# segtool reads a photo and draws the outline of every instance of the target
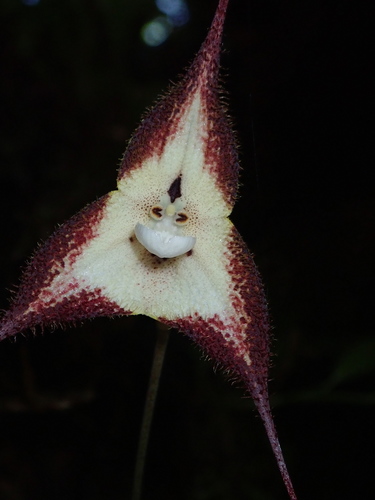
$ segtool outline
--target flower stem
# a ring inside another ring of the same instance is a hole
[[[131,500],[140,500],[141,498],[145,462],[151,426],[162,368],[169,337],[169,330],[167,326],[158,322],[157,325],[157,337],[154,351],[153,360],[146,397],[138,445],[133,483],[133,488]]]

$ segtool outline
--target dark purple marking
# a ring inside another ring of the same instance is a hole
[[[171,202],[173,204],[176,199],[181,197],[181,175],[179,175],[173,182],[170,187],[168,191],[168,195],[170,196]]]

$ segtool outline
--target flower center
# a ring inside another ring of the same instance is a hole
[[[190,251],[194,246],[196,241],[196,237],[184,236],[183,229],[189,220],[188,214],[183,210],[184,206],[179,198],[175,199],[172,204],[170,194],[162,196],[160,204],[151,207],[149,212],[150,220],[149,226],[147,226],[137,223],[135,227],[135,234],[139,242],[151,253],[161,258],[171,258],[180,256]]]

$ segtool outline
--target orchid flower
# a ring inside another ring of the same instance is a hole
[[[269,325],[267,307],[261,280],[251,255],[229,218],[237,195],[239,168],[235,141],[227,115],[219,97],[218,76],[222,32],[228,0],[220,0],[211,28],[205,41],[184,77],[155,106],[144,119],[131,139],[120,166],[116,189],[88,206],[60,227],[35,254],[25,270],[17,295],[0,322],[0,340],[22,331],[97,316],[145,314],[187,334],[211,360],[240,381],[252,397],[263,421],[290,499],[296,499],[277,436],[270,409],[267,385],[269,358]]]

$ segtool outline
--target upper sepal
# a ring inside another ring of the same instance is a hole
[[[219,84],[219,63],[223,25],[226,11],[227,1],[221,1],[217,10],[211,27],[206,39],[185,75],[155,106],[145,117],[134,134],[125,152],[119,169],[118,180],[119,190],[126,182],[126,178],[132,176],[135,170],[152,164],[157,165],[157,173],[159,181],[169,185],[182,173],[184,191],[198,188],[207,173],[222,197],[221,203],[227,207],[227,215],[231,211],[237,195],[239,165],[235,139],[226,108],[220,97],[221,92]],[[154,175],[154,170],[150,168],[150,177]]]

